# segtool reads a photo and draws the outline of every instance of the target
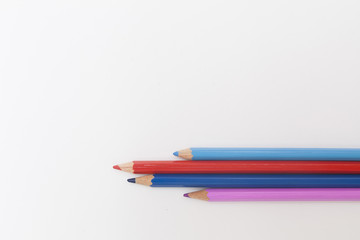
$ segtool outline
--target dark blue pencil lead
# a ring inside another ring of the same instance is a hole
[[[135,178],[131,178],[129,179],[126,180],[131,183],[135,183]]]

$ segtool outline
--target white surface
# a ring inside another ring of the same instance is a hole
[[[6,0],[0,2],[0,156],[1,162],[0,239],[55,239],[124,239],[128,240],[209,239],[283,240],[294,239],[359,239],[360,203],[209,203],[183,198],[182,194],[196,189],[156,189],[126,183],[131,175],[111,169],[114,164],[138,159],[170,159],[173,151],[193,146],[224,147],[246,146],[263,147],[360,147],[360,30],[359,1],[306,0],[302,1],[156,1],[15,1]]]

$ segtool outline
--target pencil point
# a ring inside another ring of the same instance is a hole
[[[186,197],[189,197],[188,193],[187,193],[182,196]]]
[[[113,168],[119,170],[121,170],[119,166],[120,165],[114,165]]]
[[[173,153],[174,156],[178,156],[178,151],[177,151]]]
[[[135,178],[131,178],[129,179],[126,180],[131,183],[135,183]]]

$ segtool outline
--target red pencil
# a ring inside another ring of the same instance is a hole
[[[116,165],[112,168],[127,172],[143,174],[169,173],[173,174],[196,173],[246,173],[289,173],[308,174],[312,173],[323,174],[360,174],[360,162],[350,161],[135,161],[124,164]]]

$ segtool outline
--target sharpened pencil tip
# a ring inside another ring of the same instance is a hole
[[[121,170],[119,166],[120,165],[114,165],[113,168],[119,170]]]
[[[135,178],[131,178],[129,179],[126,180],[131,183],[135,183]]]
[[[188,193],[187,193],[182,196],[186,197],[189,197]]]
[[[178,154],[179,156],[178,151],[177,151],[173,153],[174,156],[178,156]]]

